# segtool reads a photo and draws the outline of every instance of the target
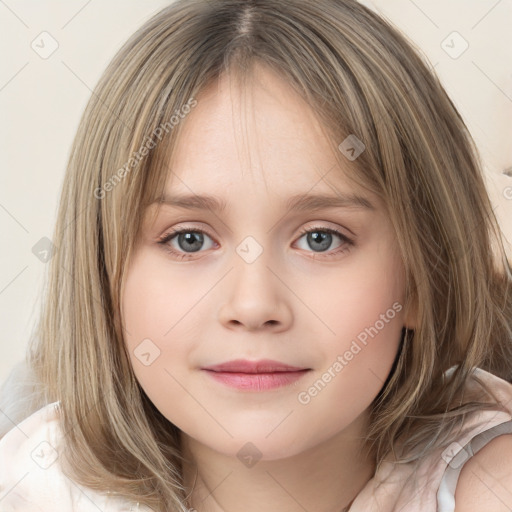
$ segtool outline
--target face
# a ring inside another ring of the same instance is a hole
[[[392,227],[378,198],[350,183],[351,161],[342,169],[314,112],[289,86],[265,68],[259,68],[256,77],[242,97],[227,76],[202,93],[186,119],[171,163],[166,196],[214,196],[226,206],[222,209],[191,207],[193,203],[150,205],[133,257],[128,267],[122,298],[122,313],[127,346],[136,377],[152,402],[186,437],[232,457],[249,441],[258,448],[262,459],[270,460],[294,455],[342,433],[363,416],[382,387],[395,358],[404,321],[404,273]],[[257,366],[251,370],[231,367],[226,372],[204,369],[235,360],[254,362],[266,359],[293,367],[295,372],[278,366]],[[325,195],[345,202],[334,206],[324,199],[314,209],[311,203],[293,207],[288,201],[313,195]],[[150,217],[157,207],[156,221]]]

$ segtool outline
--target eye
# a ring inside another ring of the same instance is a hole
[[[301,239],[305,236],[307,244],[315,249],[319,249],[320,253],[327,252],[333,241],[333,235],[341,240],[342,243],[337,250],[321,257],[331,257],[347,251],[354,245],[354,241],[336,229],[323,227],[314,227],[312,228],[306,229],[301,232]]]
[[[157,243],[164,246],[165,250],[180,260],[190,258],[193,253],[200,251],[204,243],[205,236],[211,240],[210,236],[205,230],[198,228],[184,228],[177,230],[173,230],[167,233],[160,238]],[[301,231],[300,239],[305,237],[307,244],[315,250],[313,252],[319,254],[328,251],[333,242],[333,235],[341,240],[341,244],[337,250],[322,257],[331,257],[347,251],[354,245],[354,242],[341,232],[335,229],[323,227],[315,227]]]
[[[188,257],[188,255],[199,251],[204,241],[204,235],[211,238],[206,231],[198,228],[188,229],[187,227],[180,230],[174,230],[162,236],[157,243],[163,245],[167,252],[168,252],[179,259],[183,259]],[[176,242],[179,249],[184,249],[186,253],[182,253],[173,248],[173,244],[170,242]]]

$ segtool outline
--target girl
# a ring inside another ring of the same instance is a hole
[[[158,13],[127,42],[102,77],[82,119],[71,154],[53,242],[56,246],[40,327],[28,359],[44,396],[37,411],[9,431],[0,441],[0,511],[288,511],[497,511],[512,508],[512,326],[511,269],[483,182],[477,150],[458,112],[434,75],[403,36],[377,15],[353,0],[207,0],[181,0]]]

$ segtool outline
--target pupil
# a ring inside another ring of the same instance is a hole
[[[331,243],[332,234],[328,233],[313,232],[308,235],[308,242],[312,241],[316,243],[321,242],[321,247],[320,247],[322,251],[328,249]]]
[[[193,250],[190,252],[195,252],[199,250],[203,241],[203,233],[187,233],[179,235],[179,242],[186,240],[186,246],[185,251],[188,248]],[[194,242],[197,245],[194,248]],[[180,245],[181,247],[181,242]]]

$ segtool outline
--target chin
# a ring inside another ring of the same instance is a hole
[[[271,461],[289,458],[299,454],[316,445],[318,441],[302,439],[295,439],[289,432],[283,431],[280,436],[275,433],[268,435],[268,431],[262,432],[257,432],[253,429],[247,429],[246,434],[237,436],[235,432],[231,432],[234,437],[228,440],[224,439],[213,440],[211,437],[206,439],[207,443],[199,441],[216,451],[223,454],[228,457],[237,458],[245,465],[249,468],[261,461]]]

